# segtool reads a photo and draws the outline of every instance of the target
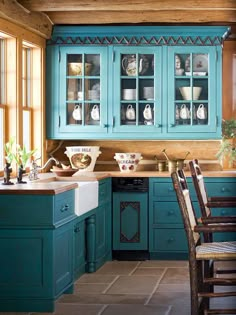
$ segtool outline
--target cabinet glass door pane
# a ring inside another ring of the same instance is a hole
[[[209,107],[208,109],[209,102],[208,98],[209,84],[208,74],[209,68],[209,58],[208,54],[182,53],[178,53],[174,55],[175,61],[175,125],[208,125],[208,115]]]
[[[154,54],[141,54],[137,53],[135,54],[121,54],[120,74],[121,72],[120,81],[121,92],[120,99],[120,125],[131,125],[135,126],[144,125],[154,125],[154,101],[155,97],[154,92]]]
[[[67,125],[96,125],[100,125],[100,96],[101,92],[100,83],[100,54],[89,54],[84,53],[80,54],[67,54],[67,74],[66,79],[67,83],[66,116]]]

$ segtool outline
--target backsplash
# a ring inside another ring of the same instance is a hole
[[[101,153],[97,160],[94,171],[120,171],[117,163],[114,159],[114,154],[117,152],[138,152],[142,153],[143,159],[139,165],[137,171],[149,171],[156,170],[157,160],[156,162],[155,155],[158,160],[166,160],[166,159],[162,152],[165,149],[170,159],[183,159],[188,151],[190,152],[186,160],[186,165],[189,159],[190,160],[194,158],[198,159],[201,165],[202,169],[209,170],[220,170],[222,169],[220,164],[216,157],[216,153],[218,152],[220,144],[220,140],[211,140],[207,141],[199,140],[184,141],[186,140],[152,141],[122,141],[100,140],[102,141],[75,140],[71,141],[67,140],[63,141],[55,140],[47,140],[47,153],[51,154],[64,164],[69,164],[69,160],[64,153],[66,151],[65,146],[100,146]]]

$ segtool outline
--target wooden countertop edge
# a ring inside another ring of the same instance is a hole
[[[0,184],[0,195],[16,194],[19,195],[33,194],[37,195],[41,194],[48,195],[55,195],[78,187],[77,181],[90,181],[101,180],[106,178],[115,177],[162,177],[166,178],[170,177],[170,172],[147,171],[127,172],[111,171],[109,172],[94,172],[82,173],[78,176],[66,177],[57,177],[52,173],[48,173],[40,174],[41,178],[34,182],[29,182],[26,184],[16,184],[7,186]],[[236,177],[236,170],[230,170],[228,171],[204,171],[204,177],[213,177],[232,178]],[[186,171],[185,174],[187,177],[191,177],[190,172]],[[73,180],[74,182],[70,181]]]
[[[26,194],[35,195],[54,195],[58,194],[74,189],[78,187],[78,185],[75,181],[75,183],[70,182],[66,183],[56,182],[52,182],[50,183],[36,183],[30,184],[32,183],[22,184],[17,184],[9,186],[4,186],[4,188],[0,187],[0,195],[14,195],[12,194],[19,195],[28,195]]]

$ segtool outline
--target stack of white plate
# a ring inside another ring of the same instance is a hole
[[[122,99],[125,100],[135,100],[136,98],[136,89],[123,89],[122,92]]]

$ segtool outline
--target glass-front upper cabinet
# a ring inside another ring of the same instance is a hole
[[[60,77],[60,97],[59,101],[60,128],[62,132],[74,132],[78,131],[93,132],[107,132],[107,59],[106,61],[107,49],[104,47],[98,47],[95,49],[90,47],[82,48],[70,47],[69,50],[66,46],[61,48]]]
[[[152,49],[154,48],[130,47],[115,47],[113,52],[114,56],[114,117],[113,132],[139,131],[146,132],[154,131],[157,132],[161,132],[161,116],[162,112],[161,107],[161,52],[158,48]]]
[[[215,100],[217,99],[215,94],[216,92],[216,47],[170,47],[168,57],[169,64],[168,71],[169,84],[168,103],[168,132],[188,132],[192,131],[197,132],[211,132],[216,130],[217,116]]]

